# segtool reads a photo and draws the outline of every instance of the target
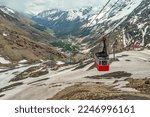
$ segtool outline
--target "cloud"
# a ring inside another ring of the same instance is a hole
[[[9,7],[18,11],[21,12],[25,11],[27,9],[27,5],[29,4],[27,4],[30,0],[0,0],[0,5],[3,5]],[[23,2],[25,1],[26,3]],[[26,2],[26,1],[27,1],[28,2]]]
[[[46,6],[53,7],[67,8],[71,8],[85,6],[93,5],[97,5],[98,1],[99,2],[103,0],[74,0],[76,1],[68,0],[32,0],[32,4],[33,3]]]
[[[0,0],[0,4],[3,5],[7,6],[21,12],[29,11],[30,12],[36,13],[40,12],[44,10],[52,9],[52,8],[69,9],[80,8],[86,6],[100,6],[104,5],[107,1],[108,0],[73,0],[75,1],[71,0]]]
[[[38,9],[43,10],[55,8],[64,9],[69,9],[80,8],[86,6],[99,6],[103,4],[102,0],[73,0],[75,1],[69,0],[32,0],[32,3],[31,1],[29,6],[31,10],[35,9],[34,10]]]

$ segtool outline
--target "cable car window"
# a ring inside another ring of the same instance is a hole
[[[103,60],[99,62],[101,66],[102,65],[108,65],[108,64],[107,60]]]

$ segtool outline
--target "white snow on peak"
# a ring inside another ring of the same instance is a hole
[[[138,2],[136,1],[132,2],[132,1],[128,3],[128,5],[122,9],[122,10],[117,13],[117,15],[116,15],[110,19],[113,20],[118,20],[128,15],[138,6],[140,5],[138,4],[140,4],[142,0],[138,0]]]
[[[37,15],[37,17],[42,18],[47,18],[49,20],[56,20],[62,17],[63,16],[68,20],[72,21],[76,19],[76,18],[85,19],[92,14],[92,15],[96,12],[93,12],[93,8],[92,7],[88,7],[84,8],[85,7],[78,9],[79,8],[75,9],[66,9],[62,10],[58,9],[47,10],[42,12]]]
[[[14,14],[16,13],[11,9],[7,7],[0,7],[0,10],[9,15]]]
[[[50,14],[54,14],[58,12],[58,10],[52,10],[52,11],[48,13]]]
[[[75,20],[78,16],[80,19],[84,19],[88,18],[88,16],[96,12],[93,12],[94,8],[92,7],[82,7],[84,8],[77,9],[73,9],[67,10],[68,14],[68,18],[66,19],[71,20]]]
[[[124,18],[128,15],[138,6],[139,6],[142,1],[142,0],[122,0],[118,1],[118,3],[114,5],[115,2],[117,1],[113,1],[113,3],[109,4],[98,16],[97,15],[98,13],[94,15],[90,18],[89,19],[90,23],[89,21],[88,25],[93,26],[99,23],[101,23],[105,21],[114,21],[119,20]],[[113,5],[115,6],[113,8],[112,5]],[[97,18],[95,17],[97,16]],[[133,22],[135,22],[134,20]]]
[[[50,19],[49,15],[50,16],[56,13],[60,12],[60,10],[58,9],[54,9],[50,10],[44,11],[38,14],[37,17],[46,18],[44,17],[49,17]]]
[[[68,11],[67,17],[68,15],[67,19],[72,21],[73,20],[77,18],[78,17],[82,18],[83,16],[82,17],[82,12],[75,10],[72,10]]]

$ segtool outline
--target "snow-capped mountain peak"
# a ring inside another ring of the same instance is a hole
[[[90,19],[88,20],[93,22],[88,22],[90,23],[86,25],[93,26],[97,24],[101,23],[105,21],[111,21],[109,20],[114,21],[119,20],[126,17],[127,16],[138,6],[139,6],[139,4],[144,0],[116,0],[118,1],[114,1],[110,4],[97,16],[97,14],[96,14],[89,18]],[[95,20],[96,15],[97,17]]]
[[[88,17],[88,12],[84,12],[88,9],[76,9],[78,10],[71,9],[73,10],[69,10],[67,13],[67,19],[72,21],[78,18],[83,19],[89,18]]]
[[[15,11],[5,6],[0,6],[0,10],[4,12],[5,14],[10,15],[14,15],[15,13]]]
[[[78,9],[64,10],[50,10],[42,12],[35,17],[33,17],[34,20],[53,29],[56,35],[61,36],[73,35],[74,36],[78,35],[87,36],[91,36],[91,38],[95,35],[101,35],[101,36],[105,35],[109,35],[113,33],[115,31],[120,32],[119,37],[124,44],[126,46],[137,43],[141,45],[142,46],[146,46],[150,41],[148,40],[149,36],[149,17],[150,19],[149,11],[149,7],[150,1],[148,0],[112,0],[105,8],[101,13],[99,13],[101,8],[95,7],[90,7]],[[82,31],[80,30],[84,28],[86,28],[86,30]]]
[[[42,12],[37,15],[37,17],[41,18],[50,17],[50,16],[60,12],[60,10],[58,9],[53,9],[51,10],[47,10]]]
[[[57,9],[47,10],[40,13],[35,17],[41,18],[45,18],[49,19],[49,20],[53,18],[53,20],[57,20],[59,18],[55,18],[59,16],[59,17],[63,16],[65,19],[70,20],[72,21],[78,19],[76,18],[84,19],[88,18],[89,14],[90,15],[92,8],[93,7],[89,7],[87,8],[75,9],[63,10]]]

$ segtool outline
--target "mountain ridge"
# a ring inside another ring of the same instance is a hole
[[[38,61],[44,59],[42,60],[53,59],[60,59],[65,57],[65,55],[64,55],[58,51],[51,45],[49,44],[54,38],[49,34],[36,29],[32,26],[34,24],[31,21],[17,12],[13,11],[13,10],[10,12],[6,11],[10,8],[4,7],[0,7],[0,49],[0,56],[10,61],[15,63],[25,59],[26,60],[29,62]],[[12,15],[13,12],[13,17]]]
[[[145,42],[141,40],[145,40],[147,37],[149,33],[149,26],[148,24],[147,29],[142,30],[137,28],[139,28],[142,24],[142,23],[137,24],[133,23],[130,23],[132,19],[134,19],[142,17],[142,13],[140,16],[139,13],[149,4],[149,0],[135,0],[137,1],[131,0],[119,0],[115,5],[114,2],[110,4],[99,14],[95,20],[94,19],[96,16],[98,11],[96,10],[95,9],[95,13],[91,10],[95,8],[93,8],[89,7],[89,11],[86,15],[87,17],[82,18],[82,16],[74,17],[74,21],[72,19],[68,21],[68,16],[67,18],[68,11],[65,12],[65,16],[58,18],[58,16],[57,12],[53,14],[54,17],[51,15],[44,16],[43,12],[47,11],[42,12],[35,17],[33,17],[33,20],[44,25],[45,22],[47,26],[53,28],[57,37],[72,35],[76,37],[77,36],[82,36],[83,40],[83,43],[87,43],[89,48],[96,45],[102,36],[107,36],[110,41],[110,47],[114,41],[114,39],[111,39],[112,35],[113,35],[113,38],[117,39],[121,45],[123,45],[122,49],[125,47],[127,47],[138,44],[139,46],[148,47],[150,43],[147,38]],[[136,37],[138,36],[134,33],[136,27],[140,35],[142,34],[143,36]],[[132,27],[128,33],[129,29],[125,29],[126,26],[133,27],[133,25],[138,25],[133,28]],[[148,9],[145,14],[147,14],[147,16],[145,16],[145,18],[149,17],[148,14],[149,14]],[[119,35],[114,36],[115,35],[112,33],[117,33],[118,31]],[[147,20],[147,25],[149,21],[150,20]],[[42,18],[40,16],[43,14]],[[131,36],[129,33],[132,33]],[[138,11],[135,9],[139,9]],[[48,10],[47,13],[50,12]],[[50,20],[48,19],[50,16]],[[121,48],[117,49],[120,50]],[[58,11],[61,12],[61,10]],[[88,29],[83,29],[86,28]],[[144,36],[147,35],[146,37]],[[99,39],[94,39],[97,38]]]

